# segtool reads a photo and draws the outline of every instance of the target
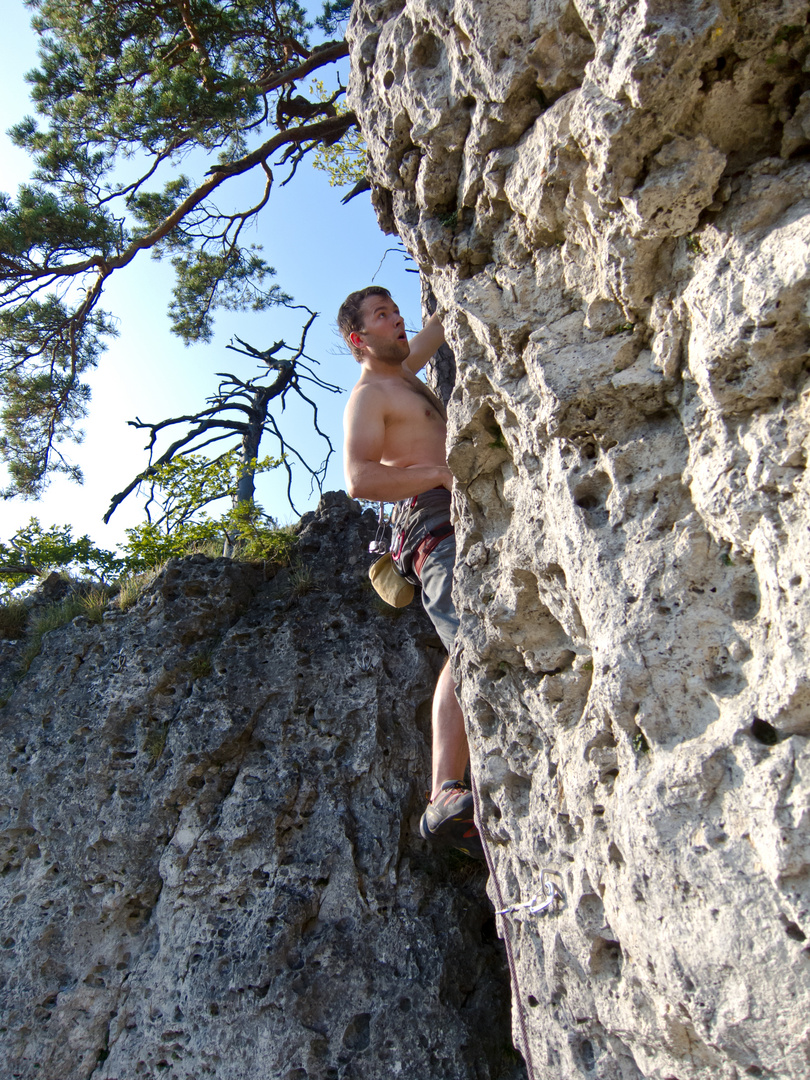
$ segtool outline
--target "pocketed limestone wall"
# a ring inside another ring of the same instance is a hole
[[[458,367],[450,408],[449,462],[457,478],[459,557],[456,592],[463,624],[456,656],[485,818],[501,888],[510,903],[536,895],[544,867],[557,874],[565,899],[551,915],[513,917],[520,990],[535,1075],[552,1078],[806,1078],[810,1069],[810,681],[808,677],[808,283],[810,279],[810,42],[806,2],[621,3],[590,0],[358,0],[353,9],[351,98],[369,144],[374,201],[382,226],[401,235],[437,300]]]

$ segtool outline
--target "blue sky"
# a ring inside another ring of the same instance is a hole
[[[125,425],[128,419],[158,420],[195,411],[217,386],[216,370],[252,375],[256,365],[225,348],[234,334],[262,349],[282,337],[289,343],[299,340],[302,313],[280,310],[257,314],[220,313],[212,344],[186,347],[170,333],[166,311],[173,281],[172,268],[143,254],[114,277],[101,305],[118,317],[118,332],[90,379],[93,394],[82,445],[66,447],[68,456],[82,468],[86,481],[81,487],[57,477],[40,501],[14,499],[0,502],[0,540],[6,540],[33,515],[46,525],[71,523],[77,536],[87,532],[101,546],[112,547],[122,539],[124,528],[143,520],[140,496],[132,494],[106,527],[101,520],[110,499],[146,466],[145,434]],[[406,272],[402,255],[394,250],[397,238],[384,236],[378,228],[367,192],[341,207],[342,190],[329,187],[328,177],[304,161],[288,187],[279,187],[285,172],[276,169],[276,185],[252,240],[262,245],[283,289],[321,315],[308,336],[308,354],[319,361],[318,375],[349,390],[358,376],[357,364],[348,354],[335,327],[336,310],[347,293],[373,280],[392,290],[412,332],[421,325],[418,275]],[[36,41],[22,0],[6,0],[0,48],[3,75],[0,99],[0,153],[3,163],[2,189],[12,194],[28,178],[30,163],[25,154],[13,147],[4,132],[32,110],[24,74],[36,64]],[[324,490],[343,488],[341,419],[346,397],[317,392],[322,426],[336,447]],[[307,413],[290,407],[278,421],[304,456],[318,464],[323,456]],[[286,479],[279,470],[258,479],[257,498],[266,511],[284,522],[295,518],[285,499]],[[309,484],[302,474],[293,492],[298,512],[314,508],[318,496],[309,496]],[[333,66],[321,75],[327,88],[336,86]],[[197,175],[187,161],[182,169],[196,180],[205,170],[203,163]],[[260,191],[260,176],[245,181],[253,193]],[[273,453],[276,446],[268,441],[262,452]]]

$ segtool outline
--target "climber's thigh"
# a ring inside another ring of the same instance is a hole
[[[452,588],[456,549],[455,536],[452,534],[439,543],[435,549],[426,558],[420,572],[423,605],[448,653],[452,652],[455,637],[459,624],[452,598]]]

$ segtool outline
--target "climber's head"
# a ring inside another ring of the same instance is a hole
[[[368,357],[388,363],[400,364],[408,357],[409,347],[402,317],[388,290],[380,286],[368,286],[349,295],[340,307],[337,320],[340,331],[356,360],[361,362]]]

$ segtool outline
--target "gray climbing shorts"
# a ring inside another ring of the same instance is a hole
[[[422,602],[426,611],[449,654],[453,652],[454,640],[459,624],[452,598],[453,575],[456,553],[455,535],[451,534],[439,543],[426,558],[421,568],[419,577],[422,588]]]

